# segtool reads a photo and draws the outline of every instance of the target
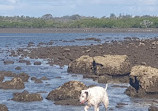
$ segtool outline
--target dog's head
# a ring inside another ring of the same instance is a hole
[[[88,91],[86,90],[82,90],[81,93],[80,97],[79,97],[81,105],[82,104],[83,104],[87,102],[88,100]]]

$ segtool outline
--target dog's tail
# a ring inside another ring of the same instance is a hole
[[[108,84],[106,84],[105,89],[106,90],[107,90]]]

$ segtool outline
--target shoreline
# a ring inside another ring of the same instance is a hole
[[[0,28],[0,33],[158,33],[158,28]]]

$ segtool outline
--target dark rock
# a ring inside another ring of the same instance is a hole
[[[23,82],[21,78],[17,77],[13,78],[11,81],[7,81],[0,83],[0,89],[24,89],[25,87]]]
[[[19,63],[26,63],[26,65],[31,65],[30,61],[26,60],[19,60]]]
[[[65,100],[55,101],[54,104],[59,105],[70,105],[77,106],[81,106],[80,101],[79,103],[79,99],[67,99],[69,100]]]
[[[50,80],[48,78],[44,76],[45,77],[40,78],[40,80]]]
[[[15,77],[16,75],[17,74],[10,72],[12,71],[0,71],[0,75],[3,76],[11,77]]]
[[[101,83],[106,83],[110,82],[111,79],[112,81],[112,77],[110,76],[99,76],[98,78],[98,82]]]
[[[31,81],[32,79],[33,81],[37,79],[36,77],[31,77]]]
[[[99,42],[102,40],[95,38],[91,37],[93,38],[86,38],[85,40],[89,41],[90,40],[96,41]]]
[[[14,64],[14,61],[9,60],[5,60],[4,63],[6,65],[10,64]]]
[[[0,82],[3,82],[4,78],[4,76],[0,76]]]
[[[28,82],[28,80],[30,76],[28,74],[24,73],[21,73],[16,76],[21,78],[23,82]]]
[[[53,41],[50,41],[50,43],[49,41],[47,45],[53,45]]]
[[[42,80],[38,79],[33,80],[36,82],[34,83],[43,83]]]
[[[148,109],[148,111],[158,111],[158,106],[150,106]]]
[[[116,109],[117,108],[121,108],[125,106],[125,105],[129,105],[125,103],[117,103]]]
[[[35,63],[34,61],[34,65],[41,65],[41,62],[40,61],[36,61]]]
[[[17,66],[19,67],[14,68],[17,70],[21,70],[21,67]]]
[[[8,111],[8,107],[7,109],[6,105],[0,104],[0,111]]]
[[[41,95],[36,93],[29,94],[29,92],[28,91],[24,91],[21,93],[14,93],[13,96],[12,100],[14,101],[23,102],[29,102],[38,101],[42,101],[43,99]]]
[[[59,104],[69,105],[73,105],[71,104],[76,105],[78,105],[79,101],[78,100],[79,94],[80,96],[80,91],[87,88],[87,86],[80,82],[76,81],[72,81],[68,82],[56,89],[52,91],[48,94],[47,99],[50,100],[55,101],[56,105],[57,104],[61,103]]]
[[[36,83],[43,83],[41,79],[37,79],[36,77],[32,77],[31,80],[32,80]]]
[[[29,47],[35,46],[35,43],[31,42],[29,42],[28,44],[28,48]]]

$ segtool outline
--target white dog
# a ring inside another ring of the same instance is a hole
[[[80,98],[80,103],[82,104],[87,103],[87,104],[84,108],[85,111],[89,111],[87,110],[92,106],[94,106],[94,111],[99,111],[99,104],[102,103],[103,103],[106,109],[106,111],[107,111],[107,110],[109,103],[107,92],[106,93],[107,88],[107,84],[106,83],[106,88],[104,88],[97,86],[90,88],[89,88],[86,90],[82,90],[81,93],[80,97],[79,100]]]

